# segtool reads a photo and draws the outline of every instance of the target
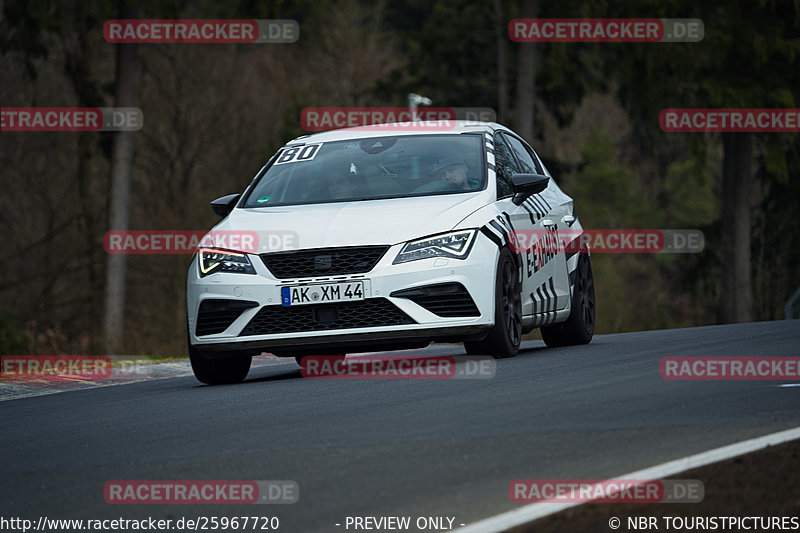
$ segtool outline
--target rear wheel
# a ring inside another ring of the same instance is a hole
[[[522,335],[521,312],[521,301],[519,277],[519,272],[511,252],[507,248],[503,248],[500,254],[495,281],[495,323],[486,338],[480,341],[472,341],[463,343],[469,355],[491,355],[497,358],[512,357],[516,355],[519,349]]]
[[[252,356],[232,356],[215,359],[206,358],[203,354],[189,343],[188,347],[191,365],[195,376],[200,382],[212,385],[239,383],[245,379],[249,371],[252,360]]]
[[[595,325],[595,302],[594,285],[589,256],[584,253],[580,253],[578,260],[576,279],[571,301],[571,310],[568,319],[563,323],[541,328],[541,335],[546,345],[551,347],[586,344],[592,339]]]

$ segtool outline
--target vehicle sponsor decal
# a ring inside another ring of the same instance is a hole
[[[533,235],[537,238],[529,243],[522,242],[524,239],[524,234],[515,232],[512,238],[512,250],[526,254],[527,274],[529,278],[555,257],[558,252],[563,250],[560,249],[557,241],[558,237],[558,226],[554,225],[551,229],[540,231]],[[521,246],[522,244],[526,244],[526,246]]]
[[[530,297],[533,303],[534,326],[539,326],[551,324],[556,320],[556,295],[553,278],[551,277],[539,286],[536,291],[530,293]]]
[[[286,147],[280,154],[274,164],[275,165],[297,162],[311,161],[319,151],[323,144],[324,143],[316,143],[299,146]]]

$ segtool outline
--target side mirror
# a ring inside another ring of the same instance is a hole
[[[224,196],[216,199],[210,203],[213,210],[220,217],[224,218],[232,211],[241,195],[238,193]]]
[[[515,194],[512,201],[515,205],[519,205],[527,198],[533,194],[537,194],[545,190],[549,183],[549,177],[538,174],[533,174],[521,173],[512,175],[511,180],[515,190]]]

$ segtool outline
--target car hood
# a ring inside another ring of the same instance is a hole
[[[488,191],[472,193],[420,197],[261,208],[238,208],[215,227],[213,231],[238,232],[256,232],[258,236],[258,252],[329,247],[381,244],[395,244],[450,230],[470,214],[486,204]]]

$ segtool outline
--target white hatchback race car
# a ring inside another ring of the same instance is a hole
[[[337,130],[299,137],[284,145],[261,169],[243,194],[228,195],[211,202],[215,212],[224,217],[211,233],[251,235],[249,246],[232,247],[230,243],[246,243],[248,239],[220,239],[225,245],[199,248],[188,270],[187,295],[189,354],[196,378],[209,384],[241,382],[249,371],[252,356],[265,352],[284,357],[327,355],[421,347],[434,341],[463,342],[467,353],[507,357],[517,354],[523,334],[539,326],[547,346],[589,343],[593,335],[595,319],[594,287],[588,251],[574,246],[582,230],[573,212],[573,200],[558,187],[534,151],[516,133],[496,123],[451,122],[449,128],[423,128],[424,123],[395,124]]]

